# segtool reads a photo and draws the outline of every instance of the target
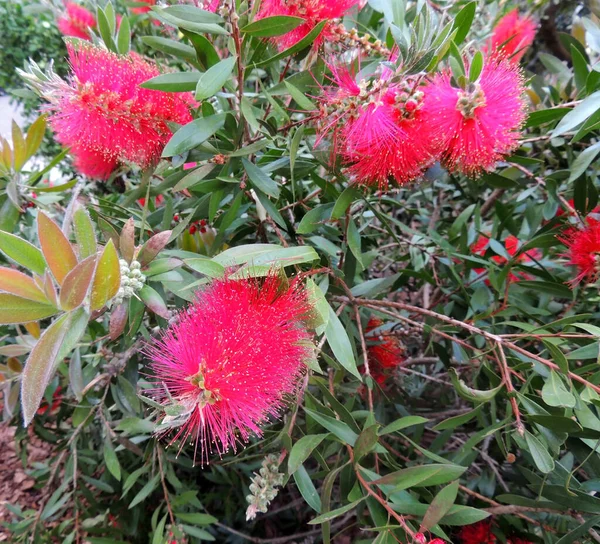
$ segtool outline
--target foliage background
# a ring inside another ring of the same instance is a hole
[[[532,109],[522,147],[493,173],[471,180],[433,168],[422,183],[381,193],[348,186],[341,169],[330,167],[326,150],[314,147],[314,128],[306,122],[326,67],[308,48],[269,62],[277,52],[256,32],[234,33],[249,24],[247,4],[238,3],[239,22],[222,24],[234,37],[199,33],[188,20],[174,16],[167,30],[152,24],[148,15],[131,16],[134,48],[179,74],[167,76],[168,91],[197,89],[190,72],[203,71],[234,53],[240,56],[244,79],[233,68],[196,114],[200,120],[225,112],[209,139],[199,143],[177,131],[166,159],[149,178],[134,170],[104,184],[68,180],[53,191],[44,191],[40,169],[5,167],[0,228],[38,246],[37,224],[44,211],[60,224],[75,218],[74,200],[88,210],[77,216],[103,245],[112,239],[123,257],[130,240],[147,241],[149,232],[166,233],[148,283],[154,291],[144,302],[132,297],[124,313],[123,332],[112,339],[109,313],[92,318],[58,363],[44,394],[46,404],[61,399],[57,411],[48,410],[23,429],[18,397],[24,362],[36,344],[36,327],[2,326],[3,418],[17,428],[15,439],[23,446],[35,435],[53,446],[51,457],[27,468],[44,500],[39,510],[9,504],[10,520],[4,526],[15,542],[166,542],[169,531],[192,542],[406,542],[399,519],[456,542],[458,528],[493,514],[496,537],[551,543],[598,541],[600,472],[598,299],[595,286],[567,286],[572,277],[556,235],[565,225],[594,212],[597,202],[600,102],[598,5],[539,1],[521,4],[543,20],[538,40],[525,59]],[[153,437],[156,417],[143,392],[149,387],[141,346],[168,323],[169,311],[184,306],[198,287],[233,262],[253,270],[279,263],[291,274],[308,270],[321,316],[318,342],[320,350],[304,396],[242,451],[197,468],[186,449],[181,455]],[[393,44],[390,23],[413,29],[425,42],[436,34],[413,23],[417,8],[446,16],[465,39],[456,43],[468,53],[480,47],[507,2],[410,2],[405,19],[397,9],[406,3],[378,0],[344,22]],[[48,14],[25,15],[20,3],[0,2],[2,46],[1,87],[15,88],[14,71],[27,58],[55,60],[60,73],[65,51]],[[382,390],[358,372],[365,350],[363,331],[372,315],[385,320],[383,333],[402,339],[407,358]],[[244,515],[249,484],[267,453],[289,453],[280,468],[286,481],[267,513],[248,523]],[[509,234],[520,239],[519,255],[536,248],[540,253],[533,263],[508,254],[503,242]],[[208,240],[187,230],[195,220],[208,220],[216,237]],[[484,257],[469,249],[482,233],[491,237]],[[529,274],[523,281],[509,282],[510,272]],[[33,142],[44,132],[41,124],[29,132]],[[182,164],[198,161],[199,168],[183,171]]]

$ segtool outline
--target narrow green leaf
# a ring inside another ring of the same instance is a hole
[[[329,309],[329,318],[325,332],[328,343],[337,361],[349,372],[358,378],[361,379],[356,363],[350,340],[342,323],[331,307]]]
[[[64,314],[53,322],[43,333],[30,353],[22,373],[21,392],[21,400],[24,423],[25,427],[31,422],[40,404],[47,386],[53,377],[58,364],[74,347],[85,331],[88,321],[88,313],[81,308],[76,311]]]
[[[542,389],[542,398],[549,406],[573,408],[576,404],[575,396],[568,390],[560,377],[556,372],[552,370]]]
[[[302,496],[310,507],[318,513],[321,511],[321,499],[308,473],[302,464],[293,474],[294,479]]]
[[[231,56],[219,62],[200,75],[196,87],[195,96],[196,100],[201,101],[214,96],[225,84],[228,80],[236,64],[237,56]]]
[[[96,238],[93,225],[88,212],[84,208],[80,207],[73,213],[73,228],[78,248],[79,258],[84,259],[96,254],[97,248]]]
[[[288,461],[288,474],[293,474],[310,455],[315,448],[329,435],[327,434],[318,434],[314,435],[308,435],[303,437],[295,443],[290,453]]]
[[[43,275],[46,268],[46,262],[40,250],[28,242],[12,234],[0,230],[0,249],[6,256],[27,269],[40,275]]]
[[[207,117],[197,119],[180,128],[171,138],[165,147],[162,154],[163,157],[170,157],[184,153],[200,145],[223,127],[226,116],[225,112]]]
[[[250,180],[254,186],[264,193],[274,198],[278,198],[280,193],[279,187],[275,181],[259,167],[244,158],[242,160],[244,168]]]
[[[287,16],[275,16],[271,17],[267,17],[254,22],[240,29],[241,32],[255,37],[265,38],[279,36],[287,33],[296,28],[305,22],[305,20],[299,17]]]

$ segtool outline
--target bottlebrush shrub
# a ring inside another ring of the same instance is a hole
[[[35,484],[28,503],[12,497],[0,524],[11,542],[346,542],[386,544],[496,542],[557,544],[593,541],[598,520],[600,374],[598,370],[598,173],[600,96],[598,18],[565,2],[378,1],[222,2],[171,2],[77,3],[91,14],[84,39],[66,38],[71,70],[61,76],[33,61],[19,72],[26,85],[45,100],[40,116],[26,131],[17,125],[0,143],[0,380],[2,413],[24,453],[31,438],[47,447],[47,456],[24,467]],[[55,159],[38,157],[47,125],[65,147]],[[54,167],[69,162],[78,175],[56,181]],[[56,6],[56,18],[65,15],[68,5]],[[538,24],[543,35],[531,41]]]

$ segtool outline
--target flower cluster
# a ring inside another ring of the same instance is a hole
[[[359,0],[263,0],[256,18],[257,20],[275,16],[292,16],[304,19],[302,24],[286,34],[272,38],[278,47],[282,51],[296,44],[312,31],[321,21],[341,18],[352,7],[359,4]],[[333,36],[332,26],[329,22],[314,42],[316,46]]]
[[[192,120],[189,108],[192,103],[191,95],[171,93],[140,88],[140,84],[160,74],[157,68],[132,52],[124,57],[84,42],[67,44],[73,73],[68,83],[61,81],[44,90],[44,95],[49,101],[49,123],[60,143],[71,148],[76,169],[83,174],[93,178],[107,179],[119,165],[128,164],[146,167],[157,161],[164,146],[172,134],[167,123],[172,122],[183,124]]]
[[[517,237],[513,235],[509,235],[504,242],[504,247],[508,255],[513,259],[516,258],[516,264],[532,264],[537,260],[541,258],[541,252],[537,249],[530,250],[521,254],[516,257],[519,251],[519,241]],[[485,255],[489,242],[489,237],[485,235],[481,235],[471,247],[472,253],[483,257]],[[510,271],[506,279],[510,283],[522,280],[527,280],[532,279],[532,275],[519,271]],[[491,260],[500,266],[508,263],[508,259],[504,256],[500,255],[492,255]],[[486,270],[483,268],[475,268],[474,272],[479,275],[485,274]],[[489,283],[488,279],[485,283]]]
[[[278,487],[282,486],[285,480],[285,474],[279,472],[279,459],[277,455],[271,454],[266,456],[258,473],[252,478],[252,482],[249,487],[250,493],[246,498],[249,505],[246,512],[246,520],[250,520],[255,519],[257,513],[267,513],[270,502],[278,495]]]
[[[139,262],[134,260],[129,265],[125,259],[119,259],[121,281],[119,289],[114,299],[114,304],[117,305],[122,303],[126,299],[130,298],[144,286],[146,279],[145,275],[141,272],[141,266]]]
[[[386,189],[390,178],[400,185],[419,178],[437,159],[451,172],[461,172],[473,177],[494,169],[495,165],[518,146],[521,128],[526,118],[523,79],[520,67],[499,56],[487,57],[479,79],[462,87],[455,87],[449,70],[442,72],[423,85],[422,78],[398,78],[387,68],[383,68],[379,78],[357,81],[349,70],[339,67],[331,67],[333,85],[322,94],[319,115],[319,134],[317,142],[333,131],[332,155],[334,159],[341,158],[346,165],[349,176],[357,183]]]
[[[593,282],[598,279],[600,272],[600,221],[587,216],[585,223],[581,228],[575,227],[569,229],[560,237],[560,241],[564,243],[568,249],[566,256],[570,265],[574,266],[577,270],[577,276],[572,280],[571,284],[576,284],[584,281],[589,282]]]
[[[372,317],[369,321],[366,329],[367,339],[370,343],[367,347],[367,353],[371,375],[378,384],[383,385],[391,372],[403,363],[405,358],[404,349],[401,342],[397,337],[386,332],[382,332],[375,334],[379,328],[383,326],[383,322],[379,318]]]
[[[518,9],[514,9],[500,19],[494,29],[488,45],[489,50],[499,53],[513,61],[518,63],[526,52],[533,42],[537,31],[537,25],[531,17],[519,15]]]
[[[459,544],[495,544],[501,540],[496,537],[492,531],[492,522],[489,518],[473,524],[464,526],[461,528],[458,534]],[[531,541],[520,537],[513,537],[506,539],[506,544],[532,544]]]
[[[233,279],[229,277],[216,281],[203,291],[198,293],[196,303],[180,313],[175,322],[160,339],[147,348],[157,383],[155,396],[166,408],[161,429],[163,433],[175,429],[173,441],[191,439],[203,464],[214,448],[220,455],[248,440],[252,434],[261,435],[261,425],[271,417],[277,416],[284,407],[284,397],[296,392],[299,377],[305,372],[305,363],[313,348],[312,339],[306,325],[311,310],[306,294],[298,280],[289,285],[274,272],[263,279]]]
[[[85,40],[90,40],[91,37],[90,30],[97,26],[97,22],[95,16],[84,7],[72,2],[65,2],[65,12],[57,18],[57,25],[61,33],[66,36],[74,37]]]

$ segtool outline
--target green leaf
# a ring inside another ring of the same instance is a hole
[[[598,142],[588,147],[577,156],[571,165],[571,173],[568,182],[571,183],[584,174],[587,169],[600,152],[600,142]]]
[[[188,61],[192,63],[196,63],[196,50],[192,47],[188,45],[172,39],[156,36],[143,36],[141,41],[155,49]],[[195,90],[195,86],[188,90]]]
[[[195,94],[196,100],[201,101],[214,96],[225,84],[228,80],[236,64],[237,56],[231,56],[219,62],[200,75],[197,84]]]
[[[45,213],[40,211],[38,214],[38,236],[42,252],[51,272],[59,285],[62,285],[63,281],[68,273],[76,267],[77,263],[77,258],[72,246],[58,225],[48,217]]]
[[[56,314],[59,310],[54,305],[24,298],[8,293],[0,293],[0,324],[15,324],[31,322],[46,318]]]
[[[578,105],[570,112],[564,116],[560,122],[551,134],[553,138],[555,138],[572,130],[587,120],[593,114],[600,109],[600,91],[597,91],[589,96]]]
[[[153,288],[146,284],[142,288],[138,293],[139,297],[150,310],[160,316],[166,319],[170,318],[170,313],[163,299]]]
[[[147,482],[134,498],[129,505],[128,508],[129,510],[146,499],[156,488],[160,480],[160,474],[156,474],[152,479]]]
[[[344,189],[344,190],[337,199],[331,213],[331,219],[335,220],[340,218],[344,215],[355,199],[361,195],[354,185],[350,185]]]
[[[73,213],[73,226],[76,242],[77,240],[78,252],[81,260],[96,254],[97,250],[95,231],[88,212],[84,208],[80,207]]]
[[[321,524],[329,521],[352,510],[367,497],[363,497],[359,499],[339,508],[330,511],[319,516],[308,522],[308,524],[315,525]]]
[[[580,541],[583,536],[591,529],[597,527],[600,523],[600,516],[596,516],[581,524],[559,539],[555,544],[573,544]]]
[[[542,389],[542,398],[549,406],[573,408],[576,404],[575,396],[568,390],[559,375],[553,370],[552,370]]]
[[[199,72],[178,72],[163,74],[154,77],[140,84],[140,87],[148,89],[170,92],[179,92],[192,91],[195,89],[202,74]]]
[[[112,36],[112,33],[108,19],[104,11],[99,7],[97,9],[97,24],[100,35],[107,49],[115,53],[118,52]]]
[[[108,470],[119,482],[121,479],[121,470],[119,462],[115,452],[111,444],[107,439],[104,443],[104,459]]]
[[[24,424],[26,426],[31,422],[40,404],[47,386],[53,377],[57,366],[60,362],[75,346],[85,331],[89,317],[86,311],[80,308],[76,311],[64,314],[53,322],[43,333],[30,353],[22,373],[21,390],[21,400]]]
[[[281,59],[292,55],[310,46],[313,42],[321,33],[328,20],[324,20],[319,23],[302,39],[289,48],[265,60],[254,63],[251,67],[262,67]]]
[[[468,422],[478,415],[481,411],[483,405],[479,405],[478,407],[464,414],[461,414],[444,420],[433,427],[433,430],[439,431],[449,429],[453,429],[462,425]]]
[[[174,513],[175,517],[184,522],[203,526],[213,524],[218,522],[218,519],[208,514],[200,513]]]
[[[223,127],[226,116],[225,112],[207,117],[197,119],[180,128],[171,138],[165,147],[162,154],[163,157],[169,157],[182,154],[200,145]]]
[[[28,242],[12,234],[0,230],[0,249],[6,256],[27,269],[40,275],[43,275],[46,268],[46,262],[40,250]]]
[[[274,198],[278,198],[280,193],[279,187],[275,181],[259,167],[244,158],[242,160],[244,168],[250,180],[255,187],[264,193]]]
[[[328,343],[337,361],[349,372],[361,380],[360,374],[358,371],[350,340],[342,323],[331,307],[329,307],[329,318],[325,332]]]
[[[429,486],[440,485],[454,480],[461,476],[468,468],[451,464],[430,464],[411,467],[394,472],[372,482],[377,485],[393,485],[395,491],[417,487],[425,487]]]
[[[351,446],[355,445],[358,435],[345,423],[329,416],[316,412],[305,407],[305,412],[318,423],[333,434],[343,442]]]
[[[93,310],[99,310],[111,299],[116,295],[119,289],[121,280],[119,258],[112,239],[107,244],[104,249],[97,264],[96,271],[92,285],[90,300],[90,308]]]
[[[442,489],[434,498],[429,507],[421,523],[420,532],[424,532],[429,530],[435,526],[448,512],[453,505],[457,497],[459,482],[455,481]]]
[[[553,471],[555,467],[554,461],[548,452],[547,448],[543,445],[541,441],[528,431],[525,429],[525,440],[529,450],[537,467],[542,473],[547,474]]]
[[[130,49],[131,43],[131,30],[129,20],[127,16],[123,16],[120,21],[118,33],[117,38],[117,49],[119,54],[124,55],[128,54]]]
[[[371,425],[364,429],[359,435],[354,447],[354,462],[357,463],[366,455],[373,451],[378,442],[378,432],[379,425],[375,424],[376,425]]]
[[[47,124],[46,122],[46,118],[43,114],[35,120],[31,125],[28,130],[25,142],[26,146],[26,155],[28,159],[37,152],[43,140]]]
[[[350,250],[354,256],[361,267],[364,266],[362,262],[362,256],[360,234],[354,220],[350,217],[348,221],[347,236],[347,240],[348,246]]]
[[[480,75],[482,71],[484,64],[484,59],[483,55],[481,51],[477,51],[473,58],[470,66],[469,75],[469,82],[476,82]]]
[[[288,461],[288,474],[293,474],[310,455],[315,448],[329,435],[327,434],[318,434],[314,435],[308,435],[303,437],[294,444],[290,453]]]
[[[381,436],[393,433],[411,426],[418,425],[428,422],[429,420],[421,416],[405,416],[395,421],[381,429],[378,434]]]
[[[453,368],[449,368],[449,375],[456,392],[463,398],[472,402],[479,403],[487,402],[493,399],[504,387],[502,384],[490,390],[479,390],[468,387],[464,381],[458,377],[457,371]]]
[[[457,45],[463,42],[468,34],[475,16],[477,5],[477,1],[471,1],[463,7],[454,19],[454,23],[451,31],[457,30],[453,42]]]
[[[308,473],[302,464],[293,474],[294,480],[302,496],[310,507],[318,513],[321,511],[321,499]]]
[[[286,16],[274,16],[258,20],[240,29],[240,32],[256,37],[265,38],[279,36],[287,33],[301,25],[306,21],[300,17]]]
[[[284,81],[284,83],[289,92],[291,96],[298,106],[304,110],[309,111],[314,111],[318,109],[316,105],[312,101],[308,99],[304,93],[303,93],[293,85],[287,81]]]

